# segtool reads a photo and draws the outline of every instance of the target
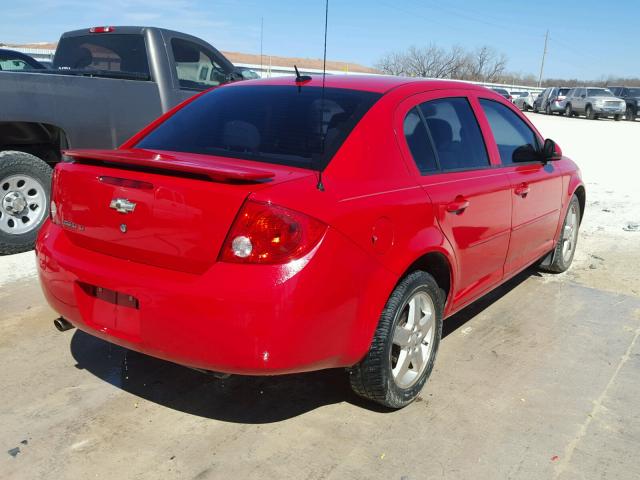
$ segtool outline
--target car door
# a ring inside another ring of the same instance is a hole
[[[511,185],[512,220],[511,237],[505,264],[505,274],[510,275],[519,271],[543,256],[553,248],[555,235],[559,220],[562,197],[562,179],[559,167],[552,162],[546,164],[539,160],[541,140],[529,124],[516,112],[506,105],[490,99],[482,98],[480,104],[490,127],[503,169],[508,174]]]
[[[398,123],[404,133],[404,154],[411,159],[417,180],[425,192],[425,201],[431,201],[441,230],[453,248],[457,263],[457,271],[453,296],[453,309],[462,306],[502,280],[504,263],[508,249],[511,219],[510,181],[506,173],[492,168],[482,134],[466,91],[461,89],[443,92],[430,92],[412,97],[400,105]]]
[[[572,100],[572,106],[574,111],[584,112],[585,107],[586,89],[582,88],[578,88],[574,94],[574,98]]]

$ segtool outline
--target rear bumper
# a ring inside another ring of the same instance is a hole
[[[47,221],[40,233],[36,247],[39,274],[44,294],[53,308],[77,327],[91,334],[124,347],[187,366],[228,373],[260,375],[298,372],[353,365],[366,353],[380,313],[395,279],[392,274],[381,268],[368,255],[330,228],[318,247],[304,258],[284,266],[254,265],[238,265],[218,262],[202,275],[194,275],[127,261],[91,251],[74,245],[61,228]],[[88,293],[86,285],[113,290],[135,298],[137,307],[130,302],[109,302]]]

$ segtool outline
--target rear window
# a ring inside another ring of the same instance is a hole
[[[60,41],[53,62],[53,69],[65,70],[113,74],[116,73],[134,78],[149,79],[149,68],[144,38],[138,34],[92,34],[84,36],[63,37]]]
[[[324,168],[361,118],[382,95],[377,93],[344,89],[326,88],[323,95],[320,87],[274,86],[259,85],[249,86],[218,87],[184,107],[160,125],[136,145],[137,148],[225,156],[313,169]]]
[[[569,92],[572,89],[566,88],[560,88],[558,94],[560,96],[566,96]]]
[[[609,90],[605,89],[593,89],[589,88],[591,89],[587,89],[587,96],[591,97],[596,96],[613,96],[611,92]]]

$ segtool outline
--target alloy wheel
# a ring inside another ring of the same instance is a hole
[[[395,384],[402,388],[408,388],[417,382],[426,368],[432,356],[434,340],[436,329],[436,316],[434,304],[430,296],[423,291],[416,291],[408,300],[400,312],[400,316],[394,331],[391,353],[391,360],[392,374]]]

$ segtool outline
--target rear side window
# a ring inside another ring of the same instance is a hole
[[[60,40],[53,62],[53,69],[77,71],[116,72],[128,75],[135,78],[150,79],[147,56],[144,38],[138,34],[92,34],[82,36],[64,37]]]
[[[406,140],[414,160],[421,173],[432,172],[438,170],[438,166],[432,144],[429,138],[427,130],[421,116],[415,107],[405,117],[403,128]]]
[[[382,95],[378,93],[334,88],[326,88],[323,95],[321,88],[305,86],[245,85],[238,84],[212,90],[178,111],[137,144],[136,148],[225,156],[313,169],[324,168],[362,117]]]
[[[484,99],[480,99],[480,103],[489,123],[500,154],[502,164],[512,164],[514,155],[529,155],[533,158],[533,154],[539,149],[537,137],[525,122],[520,118],[509,108],[495,101]]]
[[[174,57],[179,85],[181,89],[204,90],[228,82],[227,72],[216,62],[214,54],[202,46],[192,42],[176,38],[171,40],[172,50]]]
[[[427,102],[420,105],[420,109],[424,118],[436,151],[440,168],[444,171],[485,167],[489,165],[489,161],[482,135],[474,114],[466,98],[446,98]]]

